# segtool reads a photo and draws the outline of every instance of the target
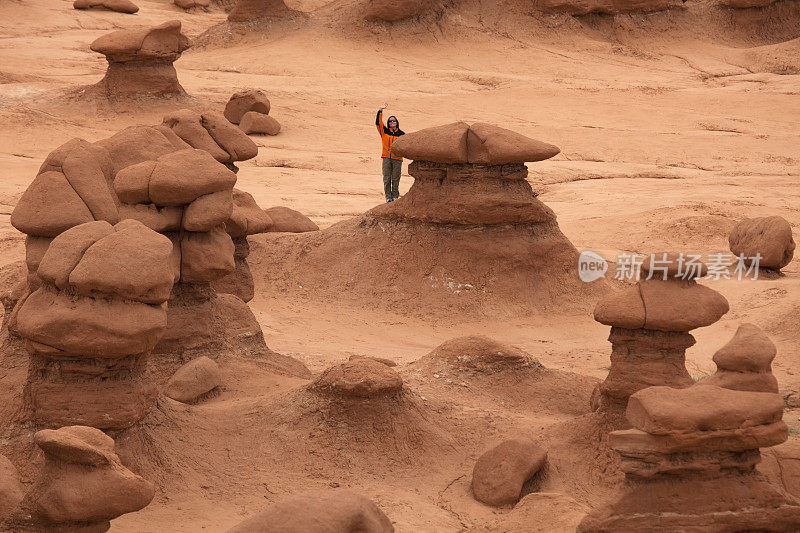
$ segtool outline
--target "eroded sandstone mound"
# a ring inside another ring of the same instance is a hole
[[[45,464],[21,503],[20,508],[4,525],[14,531],[69,531],[104,532],[110,528],[110,520],[127,513],[138,511],[149,504],[155,493],[153,485],[139,476],[134,474],[123,465],[114,450],[114,440],[98,429],[82,426],[71,426],[53,430],[41,430],[34,435],[34,442],[45,454]]]
[[[408,193],[394,202],[377,206],[362,216],[307,235],[265,241],[259,252],[270,256],[269,270],[263,274],[268,285],[280,290],[296,291],[301,286],[304,294],[318,298],[357,299],[360,304],[386,305],[405,313],[470,312],[488,315],[507,314],[524,308],[526,313],[558,309],[576,313],[586,309],[587,300],[606,289],[604,282],[582,283],[577,274],[578,251],[560,231],[552,210],[539,201],[527,180],[525,161],[538,161],[558,154],[558,148],[492,125],[456,123],[406,134],[392,145],[396,154],[415,159],[408,168],[415,180]]]
[[[108,98],[144,96],[182,96],[187,94],[180,84],[173,64],[189,46],[189,40],[181,31],[181,21],[174,20],[149,28],[119,30],[100,37],[91,44],[91,49],[106,56],[109,65],[105,76],[95,87]]]
[[[295,210],[282,206],[275,206],[264,210],[273,222],[268,231],[273,232],[301,233],[319,230],[319,226],[306,216]]]
[[[401,20],[420,16],[429,12],[440,6],[441,2],[434,0],[368,0],[364,17],[369,20],[378,20],[388,22],[395,22]]]
[[[50,427],[77,424],[106,429],[123,429],[141,419],[155,402],[153,386],[145,381],[144,375],[148,353],[153,349],[166,329],[167,317],[163,304],[169,297],[175,279],[170,240],[133,220],[125,220],[113,226],[105,221],[89,222],[73,227],[53,239],[38,266],[39,287],[22,302],[16,318],[16,330],[25,341],[31,358],[27,393],[36,423]]]
[[[544,13],[564,13],[572,15],[584,15],[593,13],[602,14],[639,13],[647,13],[682,7],[684,5],[676,0],[535,0],[535,8]]]
[[[730,251],[737,256],[743,256],[746,264],[752,264],[756,255],[760,256],[758,262],[759,268],[779,270],[790,263],[794,255],[795,245],[792,234],[792,226],[783,218],[778,216],[743,219],[732,230],[729,236]]]
[[[727,300],[714,290],[698,284],[696,280],[706,274],[706,266],[698,262],[694,268],[688,269],[672,254],[653,254],[662,268],[656,273],[649,264],[644,267],[644,279],[599,301],[594,312],[595,321],[611,326],[609,340],[612,344],[611,365],[608,376],[599,386],[593,398],[593,408],[616,418],[624,411],[630,395],[641,389],[655,385],[668,385],[674,387],[688,387],[694,382],[685,367],[685,350],[695,344],[695,338],[688,332],[693,329],[710,325],[720,319],[729,309]]]
[[[768,482],[754,467],[760,460],[760,448],[774,446],[787,440],[788,428],[782,420],[783,402],[779,394],[723,389],[712,385],[684,388],[654,387],[643,389],[631,396],[626,415],[634,429],[611,432],[610,444],[621,456],[627,484],[617,500],[590,513],[579,526],[579,532],[666,530],[706,532],[719,531],[797,531],[800,526],[800,505]]]
[[[312,390],[338,397],[348,397],[371,398],[383,395],[388,395],[400,392],[403,386],[402,378],[394,369],[376,360],[365,358],[358,358],[329,368],[322,373],[311,385]]]
[[[139,7],[129,0],[74,0],[73,5],[74,9],[84,10],[87,9],[101,9],[130,14],[135,13],[139,11]]]
[[[282,499],[265,510],[246,520],[228,531],[228,533],[256,533],[267,531],[286,533],[319,533],[338,532],[391,533],[395,530],[390,520],[372,501],[365,497],[346,490],[329,490],[312,492]]]
[[[517,438],[507,440],[490,449],[480,456],[475,465],[472,475],[471,487],[474,497],[485,504],[495,506],[515,505],[519,499],[523,485],[543,467],[547,459],[547,452],[539,447],[529,438]]]
[[[237,0],[236,4],[228,16],[228,21],[233,22],[245,22],[263,19],[278,19],[291,17],[297,15],[299,12],[289,8],[283,0]]]

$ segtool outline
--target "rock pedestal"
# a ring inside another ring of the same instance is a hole
[[[593,397],[592,408],[610,416],[614,425],[624,425],[621,415],[625,411],[630,395],[641,389],[656,385],[666,385],[674,387],[688,387],[694,382],[685,367],[685,350],[696,343],[689,330],[712,324],[728,311],[728,303],[722,295],[711,289],[698,284],[695,279],[705,274],[705,266],[701,264],[693,272],[685,273],[678,266],[675,255],[663,254],[660,259],[668,265],[664,271],[599,300],[594,312],[595,321],[612,326],[609,340],[612,344],[611,365],[607,378],[598,386]],[[645,276],[650,277],[650,270],[644,268]]]
[[[182,96],[187,94],[180,84],[173,64],[189,46],[189,40],[181,31],[181,21],[173,20],[152,28],[130,29],[117,31],[100,37],[91,44],[91,49],[106,56],[108,67],[105,77],[95,86],[110,98],[140,96]]]
[[[713,359],[717,366],[717,371],[712,375],[698,382],[698,385],[713,385],[729,389],[746,391],[779,393],[777,378],[772,374],[771,363],[777,354],[777,349],[770,339],[756,326],[752,324],[745,323],[740,326],[731,341],[724,346],[714,354]]]
[[[172,246],[168,239],[135,221],[125,220],[113,226],[104,221],[85,223],[65,231],[53,240],[38,266],[39,287],[22,303],[16,318],[17,331],[22,338],[31,357],[26,395],[37,424],[52,427],[70,424],[79,424],[105,429],[120,429],[128,427],[143,417],[154,403],[154,389],[144,378],[147,356],[165,331],[167,320],[163,304],[169,296],[173,281],[171,258]]]
[[[797,531],[800,526],[800,505],[773,486],[754,469],[760,458],[759,448],[774,446],[786,441],[789,429],[782,420],[783,403],[779,394],[736,391],[709,385],[688,388],[650,387],[631,395],[626,414],[634,429],[611,432],[609,440],[611,447],[620,454],[627,484],[617,500],[590,513],[579,526],[578,532],[639,531],[685,531],[704,532],[727,531]]]

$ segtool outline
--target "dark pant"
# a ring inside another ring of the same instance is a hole
[[[399,183],[401,175],[402,164],[402,160],[393,159],[384,157],[382,161],[383,181],[386,201],[390,201],[399,198]]]

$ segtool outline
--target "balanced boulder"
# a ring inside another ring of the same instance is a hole
[[[784,218],[776,216],[744,219],[733,228],[729,236],[730,251],[735,255],[742,257],[745,263],[749,265],[755,262],[755,257],[759,256],[758,267],[775,270],[779,270],[789,264],[792,260],[795,248],[791,226]]]
[[[189,46],[189,40],[181,31],[181,22],[175,20],[150,28],[120,30],[100,37],[91,44],[91,49],[106,56],[109,65],[105,77],[96,86],[106,97],[111,98],[138,96],[184,96],[185,91],[178,81],[177,74],[173,64]]]
[[[252,111],[245,113],[238,125],[245,134],[257,134],[276,135],[280,132],[281,126],[276,119],[270,116]]]
[[[329,395],[347,398],[368,398],[399,393],[404,385],[401,376],[392,368],[376,360],[365,358],[357,358],[328,368],[311,384],[310,388],[315,391]]]
[[[221,375],[219,365],[208,357],[202,356],[187,363],[179,368],[166,384],[163,391],[166,396],[174,400],[184,403],[191,403],[221,384]]]
[[[238,91],[231,96],[226,106],[223,114],[227,120],[234,124],[239,124],[244,115],[249,112],[254,112],[263,115],[268,115],[271,107],[269,99],[263,91],[256,89],[247,89]]]

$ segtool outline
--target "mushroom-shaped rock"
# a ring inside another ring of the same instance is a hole
[[[18,472],[12,463],[4,456],[0,454],[0,523],[16,509],[23,497],[23,487],[20,481]]]
[[[729,245],[732,253],[743,258],[746,264],[754,263],[756,255],[760,256],[758,267],[778,270],[789,264],[793,258],[795,246],[792,234],[792,228],[788,221],[779,216],[771,216],[758,218],[744,219],[733,228],[729,236]]]
[[[228,16],[228,21],[233,22],[244,22],[253,21],[261,19],[276,19],[287,18],[298,14],[299,12],[289,8],[282,0],[237,0],[236,4]]]
[[[275,503],[265,510],[247,519],[228,531],[228,533],[258,533],[266,531],[272,531],[284,533],[328,533],[337,532],[392,533],[394,529],[388,517],[369,499],[346,490],[330,490],[309,493],[286,498]]]
[[[268,115],[251,111],[244,114],[240,121],[239,126],[245,134],[257,134],[276,135],[280,132],[281,126],[276,119]]]
[[[73,8],[81,10],[90,9],[103,9],[123,13],[132,14],[139,11],[139,7],[129,0],[75,0],[73,3]]]
[[[173,96],[186,94],[178,81],[173,62],[179,58],[183,51],[189,48],[189,40],[181,31],[181,21],[173,20],[151,28],[140,28],[120,30],[102,36],[91,44],[91,49],[106,56],[109,66],[104,79],[96,85],[108,98],[145,95],[154,96]]]
[[[205,110],[202,114],[191,110],[183,109],[170,114],[164,117],[163,125],[172,129],[174,133],[194,148],[201,149],[208,152],[218,161],[224,163],[232,163],[253,158],[258,154],[258,147],[244,132],[224,118],[221,114]]]
[[[154,488],[152,484],[127,469],[114,452],[114,441],[98,429],[82,426],[69,426],[54,430],[41,430],[34,435],[34,441],[45,453],[45,465],[22,502],[21,523],[26,526],[33,525],[51,530],[76,530],[106,531],[109,527],[109,521],[123,514],[137,511],[148,505],[154,496]]]
[[[492,506],[503,506],[516,504],[519,499],[523,485],[543,467],[547,458],[547,453],[528,438],[519,438],[505,441],[486,452],[478,459],[473,470],[471,487],[474,495],[477,500]]]
[[[80,139],[73,139],[53,152],[44,162],[39,173],[23,194],[11,215],[11,222],[14,227],[30,236],[51,238],[76,225],[101,219],[115,225],[119,218],[117,202],[109,184],[111,177],[111,159],[105,150]]]
[[[469,125],[463,121],[450,124],[429,128],[406,134],[393,143],[392,152],[397,155],[414,160],[453,164],[467,164],[502,165],[515,163],[534,162],[548,159],[557,155],[560,151],[556,146],[532,139],[507,129],[484,123]]]
[[[349,398],[369,398],[393,394],[401,391],[403,384],[402,378],[393,368],[372,359],[362,358],[348,361],[331,367],[324,371],[309,387],[313,390],[333,396]]]
[[[365,18],[369,20],[378,20],[388,22],[393,22],[422,15],[432,10],[437,4],[428,0],[369,0],[366,9]]]
[[[369,212],[374,216],[391,219],[409,219],[438,224],[479,225],[536,224],[555,222],[555,214],[537,198],[526,179],[528,171],[524,163],[544,160],[559,153],[559,148],[493,125],[478,123],[471,126],[463,121],[404,134],[391,145],[393,154],[413,159],[408,172],[416,179],[409,192],[397,201],[378,206]]]
[[[270,111],[270,101],[263,91],[256,89],[245,89],[247,90],[238,91],[231,96],[226,106],[223,114],[232,124],[239,124],[243,116],[249,112],[254,112],[259,114],[268,115]]]
[[[502,371],[528,368],[537,369],[544,368],[537,360],[519,348],[503,344],[492,339],[481,335],[471,335],[447,340],[425,356],[423,360],[435,364],[440,362],[457,369],[473,372],[489,374]]]
[[[174,400],[184,403],[190,403],[217,387],[221,384],[221,373],[218,364],[204,355],[181,366],[166,383],[163,391],[166,396]]]
[[[745,323],[740,326],[732,339],[714,354],[713,359],[717,366],[717,371],[707,378],[700,381],[697,385],[714,385],[729,389],[746,391],[778,393],[778,381],[772,373],[771,364],[777,352],[775,345],[763,332],[760,328],[752,324]]]
[[[298,211],[282,206],[275,206],[264,210],[266,214],[270,217],[272,223],[267,231],[272,232],[302,233],[304,232],[319,231],[319,226],[309,218]]]
[[[162,305],[170,295],[174,278],[171,241],[136,221],[127,219],[113,226],[104,221],[86,223],[67,230],[53,240],[39,263],[41,285],[21,305],[16,316],[17,333],[24,338],[30,355],[29,386],[34,415],[39,423],[53,426],[74,423],[107,429],[120,429],[130,426],[146,414],[155,398],[144,379],[145,354],[154,348],[166,329],[166,312]]]

